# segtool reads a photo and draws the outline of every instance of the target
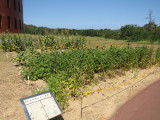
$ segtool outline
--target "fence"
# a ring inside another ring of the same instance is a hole
[[[158,66],[159,63],[158,63],[154,65],[148,70],[142,74],[132,79],[117,85],[109,88],[106,88],[94,91],[89,91],[81,93],[81,119],[83,115],[83,109],[87,108],[101,102],[111,98],[116,95],[128,89],[141,82],[144,80],[146,80],[144,79],[153,73],[147,74],[148,73],[152,70],[157,66]],[[83,107],[83,99],[84,95],[90,94],[93,93],[105,91],[117,88],[128,84],[138,79],[141,78],[140,80],[124,89],[114,94],[112,94],[112,95],[105,98],[99,101]]]

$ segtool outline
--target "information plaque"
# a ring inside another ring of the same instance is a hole
[[[31,96],[24,98],[20,99],[20,101],[22,105],[24,111],[28,120],[49,120],[57,116],[62,114],[63,113],[61,108],[52,92],[50,91],[46,91],[48,92],[45,92]]]

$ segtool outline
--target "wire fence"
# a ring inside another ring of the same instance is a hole
[[[108,88],[104,88],[104,89],[93,91],[83,92],[81,98],[81,119],[83,115],[83,109],[87,108],[99,103],[109,99],[113,97],[114,96],[115,96],[128,89],[145,80],[145,78],[146,78],[152,74],[154,73],[154,71],[150,73],[149,72],[155,68],[157,66],[158,66],[159,63],[158,63],[154,65],[148,70],[139,76],[133,79],[127,81],[118,85]],[[120,87],[130,83],[140,78],[141,78],[140,80],[131,85],[116,93],[111,95],[112,96],[107,96],[107,97],[103,99],[93,103],[89,105],[87,105],[83,107],[83,95],[85,95],[93,93],[105,91]],[[150,74],[147,74],[148,73]]]

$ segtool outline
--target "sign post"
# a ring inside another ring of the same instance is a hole
[[[48,92],[45,92],[31,96],[24,98],[20,99],[21,104],[26,115],[27,119],[28,120],[48,120],[56,117],[62,114],[63,112],[55,97],[51,91],[46,91]]]

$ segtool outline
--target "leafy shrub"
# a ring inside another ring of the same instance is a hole
[[[42,36],[34,38],[34,37],[28,35],[10,34],[3,34],[1,37],[2,42],[0,44],[1,48],[5,51],[9,51],[10,52],[15,51],[17,52],[24,51],[29,48],[44,49],[57,49],[70,48],[74,46],[75,48],[79,47],[79,48],[86,44],[86,39],[84,37],[78,36],[55,36],[51,35],[46,36]]]
[[[4,34],[3,36],[2,34],[1,41],[2,39],[1,45],[0,45],[2,49],[6,52],[8,51],[10,52],[14,51],[18,52],[26,50],[28,48],[33,47],[33,43],[31,38],[26,38],[24,35],[23,37],[19,35],[13,34],[14,35],[8,34]]]
[[[104,72],[110,74],[112,70],[113,71],[120,69],[128,70],[134,68],[144,68],[151,64],[152,64],[152,53],[152,49],[145,47],[132,48],[128,47],[122,48],[111,47],[107,49],[71,49],[63,51],[63,52],[55,50],[51,51],[50,52],[46,51],[39,53],[32,50],[23,51],[19,53],[17,57],[18,59],[17,60],[23,64],[23,69],[22,73],[25,77],[29,76],[31,80],[44,79],[45,79],[48,84],[49,89],[53,91],[62,106],[66,105],[67,101],[70,96],[75,97],[79,96],[80,92],[80,89],[86,85],[92,83],[93,81],[93,77],[95,73]],[[159,58],[159,52],[157,52],[157,58]]]
[[[160,49],[159,47],[156,51],[156,62],[160,62]]]

